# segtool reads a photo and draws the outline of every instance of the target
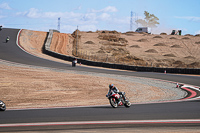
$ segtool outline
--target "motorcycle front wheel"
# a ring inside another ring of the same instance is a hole
[[[128,99],[127,97],[126,100],[124,102],[124,106],[128,108],[132,105],[131,104],[129,100]]]
[[[117,100],[115,98],[111,98],[109,99],[110,103],[110,104],[113,108],[117,108],[118,107]]]
[[[0,100],[0,111],[5,111],[6,110],[6,106],[4,102]]]

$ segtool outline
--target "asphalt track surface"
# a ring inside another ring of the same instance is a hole
[[[194,127],[200,129],[200,100],[191,100],[193,101],[172,102],[168,103],[140,104],[133,105],[129,108],[121,107],[114,109],[109,106],[83,107],[69,108],[39,109],[15,110],[8,110],[4,112],[0,112],[0,131],[13,131],[32,130],[41,130],[39,129],[48,130],[62,129],[64,130],[78,128],[82,129],[86,127],[89,128],[97,128],[101,127],[108,128],[117,126],[118,127],[126,127],[141,126],[141,124],[144,126],[169,126]],[[71,67],[71,65],[48,60],[36,57],[25,52],[19,48],[16,44],[16,40],[19,29],[8,29],[4,28],[0,33],[0,59],[12,62],[30,65],[46,67],[60,69],[82,71],[101,73],[108,73],[113,74],[134,76],[152,78],[165,80],[183,83],[192,85],[196,86],[200,86],[200,77],[198,76],[179,75],[159,73],[145,72],[122,71],[114,70],[93,68],[81,66]],[[5,40],[7,36],[10,36],[10,40],[7,44]],[[31,125],[16,125],[20,123],[28,123]],[[99,122],[103,122],[100,125]]]

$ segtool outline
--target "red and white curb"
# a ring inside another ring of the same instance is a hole
[[[182,124],[186,123],[184,124],[193,123],[200,123],[200,119],[178,119],[176,120],[132,120],[116,121],[89,121],[73,122],[55,122],[39,123],[25,123],[9,124],[0,124],[0,127],[18,127],[35,126],[51,126],[68,125],[96,125],[113,124]]]
[[[190,96],[183,99],[181,100],[196,100],[200,99],[200,96],[198,96],[197,91],[199,91],[200,93],[200,88],[199,87],[195,87],[190,85],[183,85],[181,88],[185,90],[190,92],[192,94]]]

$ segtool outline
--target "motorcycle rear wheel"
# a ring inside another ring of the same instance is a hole
[[[0,100],[0,111],[5,111],[6,110],[6,106],[4,102]]]
[[[117,100],[114,98],[110,98],[109,101],[110,101],[110,105],[114,108],[117,108],[118,106]]]

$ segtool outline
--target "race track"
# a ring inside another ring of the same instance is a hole
[[[129,108],[121,107],[117,109],[114,109],[109,106],[84,107],[70,108],[39,109],[19,110],[8,110],[4,112],[0,112],[0,119],[1,117],[0,125],[1,131],[15,131],[29,128],[29,130],[38,130],[42,128],[47,129],[60,129],[76,128],[72,126],[75,126],[81,128],[88,126],[88,128],[94,126],[101,125],[103,127],[115,127],[115,125],[120,125],[123,127],[129,126],[147,125],[151,124],[155,126],[161,126],[159,125],[170,126],[184,126],[195,127],[200,130],[200,105],[199,107],[200,101],[198,100],[191,101],[174,102],[166,103],[143,104],[133,105]],[[19,48],[16,44],[16,40],[19,29],[8,29],[4,28],[0,33],[0,59],[12,62],[30,65],[46,67],[71,70],[92,72],[101,73],[108,73],[113,74],[134,76],[152,78],[165,80],[183,83],[192,85],[196,86],[200,86],[200,77],[198,76],[177,75],[160,73],[144,72],[123,71],[103,69],[94,68],[79,66],[75,67],[71,67],[71,65],[66,64],[48,60],[36,57],[25,52]],[[7,43],[5,43],[5,38],[9,35],[11,40]],[[29,123],[29,125],[25,125],[24,123]],[[23,125],[16,125],[20,123]],[[102,122],[100,125],[98,122]],[[110,123],[108,124],[108,120]],[[72,123],[77,122],[79,123]],[[42,126],[40,125],[45,124]]]

